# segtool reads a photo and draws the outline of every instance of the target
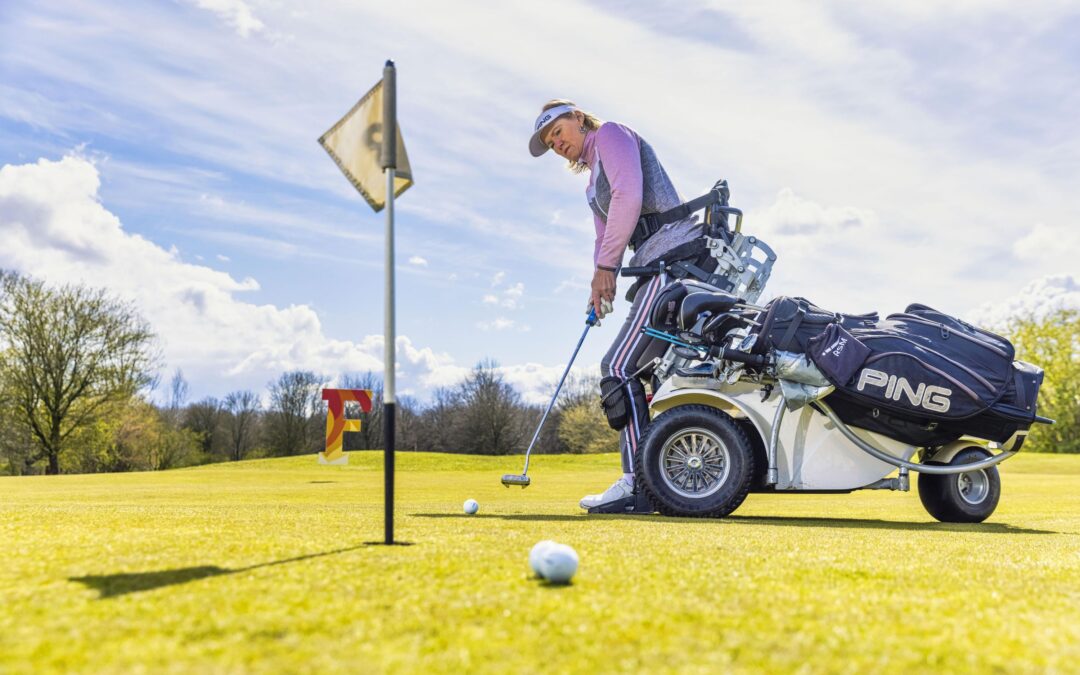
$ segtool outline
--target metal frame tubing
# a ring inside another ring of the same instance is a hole
[[[1004,451],[995,456],[976,462],[959,465],[951,465],[935,466],[906,461],[875,448],[859,437],[845,424],[827,404],[820,400],[815,403],[842,434],[858,448],[883,462],[897,467],[928,474],[943,475],[950,475],[985,469],[993,466],[1016,454],[1015,451]]]

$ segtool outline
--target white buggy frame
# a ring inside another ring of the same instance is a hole
[[[643,366],[652,370],[653,392],[649,408],[651,421],[638,448],[637,468],[646,494],[657,509],[670,515],[723,516],[737,508],[748,492],[802,493],[811,492],[845,492],[868,489],[909,490],[909,472],[920,472],[919,493],[929,513],[941,521],[980,522],[993,513],[1001,489],[996,465],[1016,453],[1028,431],[1020,431],[1003,444],[967,436],[939,447],[919,448],[875,432],[847,426],[822,399],[833,390],[825,380],[802,379],[776,366],[783,353],[749,359],[746,327],[729,333],[727,347],[695,353],[693,347],[674,339],[664,355]],[[732,313],[753,310],[769,278],[776,255],[762,240],[742,234],[742,212],[727,205],[727,185],[721,182],[723,197],[706,212],[707,243],[717,266],[710,281],[716,290],[740,298]],[[793,390],[811,394],[793,399],[785,395]],[[730,216],[736,218],[733,231],[726,226]],[[660,338],[663,334],[649,328],[649,334]],[[723,485],[732,481],[746,485]]]

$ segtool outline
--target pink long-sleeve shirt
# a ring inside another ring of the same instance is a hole
[[[594,248],[594,265],[613,269],[619,266],[641,214],[643,191],[643,178],[641,160],[640,139],[631,129],[613,122],[606,122],[598,130],[587,133],[583,146],[582,159],[590,168],[590,179],[586,194],[590,201],[594,198],[596,177],[601,166],[611,188],[611,200],[605,219],[594,213],[596,236]]]

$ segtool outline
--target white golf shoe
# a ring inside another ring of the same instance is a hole
[[[633,492],[633,487],[632,482],[625,477],[620,477],[617,481],[602,494],[585,496],[580,502],[581,508],[586,509],[594,508],[632,496]]]

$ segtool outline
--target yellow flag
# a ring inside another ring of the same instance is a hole
[[[383,91],[383,82],[381,79],[350,111],[318,140],[353,185],[376,212],[382,211],[386,202],[386,179],[380,161],[382,139]],[[413,184],[411,169],[401,133],[399,123],[396,135],[396,170],[394,182],[394,197],[398,196]]]

